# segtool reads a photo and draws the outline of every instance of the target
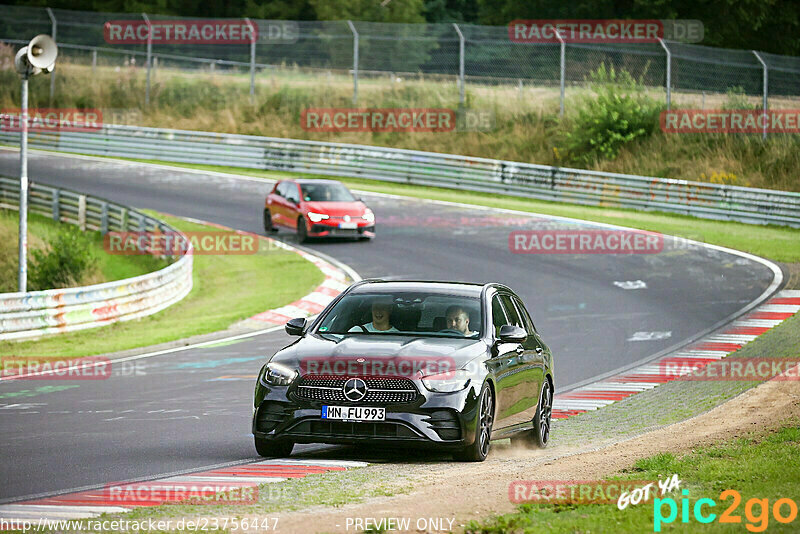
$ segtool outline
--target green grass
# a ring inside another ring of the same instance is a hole
[[[743,251],[777,261],[789,263],[800,262],[800,230],[772,225],[762,226],[735,222],[717,221],[661,212],[647,212],[624,209],[585,206],[458,190],[382,182],[373,180],[344,178],[340,180],[352,188],[376,192],[494,207],[542,214],[568,217],[624,226],[688,238]],[[275,180],[301,174],[207,165],[174,163],[149,160],[133,160],[196,169],[230,173]],[[376,223],[380,224],[380,214]]]
[[[615,479],[624,480],[663,480],[676,473],[682,482],[681,489],[690,491],[687,497],[691,509],[700,498],[710,498],[718,504],[711,511],[719,516],[733,501],[720,499],[720,492],[729,489],[739,491],[742,501],[732,514],[741,516],[741,524],[721,524],[717,521],[705,526],[694,520],[690,508],[689,523],[681,524],[680,499],[685,496],[677,491],[664,496],[676,499],[678,511],[677,519],[673,523],[662,525],[662,532],[748,532],[746,525],[756,528],[767,524],[768,532],[796,532],[800,526],[800,517],[788,524],[780,524],[770,515],[766,522],[762,522],[759,506],[752,507],[753,520],[744,515],[747,503],[751,498],[768,499],[770,510],[777,499],[790,497],[797,505],[800,495],[800,463],[796,460],[800,452],[800,423],[792,421],[778,431],[761,435],[753,435],[698,449],[684,456],[661,454],[638,461]],[[615,504],[555,503],[528,503],[520,505],[517,512],[469,524],[465,531],[475,533],[534,532],[564,533],[615,532],[652,532],[654,528],[654,500],[620,510]],[[664,517],[668,515],[668,505],[662,505]],[[782,514],[787,515],[790,509],[784,504]],[[703,512],[707,514],[710,508],[704,505]]]
[[[94,267],[79,281],[79,285],[88,285],[134,277],[166,267],[168,263],[151,256],[127,256],[106,254],[103,248],[103,239],[99,231],[87,231],[86,235],[90,238],[95,261]],[[18,240],[19,216],[17,211],[0,209],[0,292],[17,292],[18,254],[17,244]],[[28,260],[29,269],[32,261],[31,250],[41,249],[61,231],[67,226],[63,223],[57,223],[50,218],[38,214],[28,213],[28,237],[29,241]]]
[[[324,280],[323,274],[312,264],[293,252],[281,249],[264,251],[248,255],[194,255],[193,289],[183,300],[158,313],[136,320],[121,322],[88,331],[56,335],[36,340],[21,342],[0,342],[0,353],[18,355],[71,357],[107,353],[166,342],[225,329],[231,324],[260,312],[292,302],[310,292]],[[218,231],[218,229],[151,212],[155,216],[184,231]]]

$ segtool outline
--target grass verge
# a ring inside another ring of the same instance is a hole
[[[773,514],[773,506],[778,499],[790,498],[796,507],[800,490],[800,463],[796,460],[800,447],[800,421],[789,421],[778,431],[745,437],[697,449],[689,454],[680,457],[666,453],[640,460],[613,480],[663,480],[676,473],[682,481],[681,489],[690,492],[686,496],[677,491],[663,496],[675,499],[678,514],[672,523],[659,525],[662,532],[692,532],[696,531],[731,532],[797,532],[800,522],[797,518],[786,524],[779,523]],[[520,505],[517,512],[471,523],[467,527],[466,532],[489,534],[509,532],[536,532],[546,529],[548,533],[601,532],[646,532],[655,530],[654,517],[659,510],[666,518],[669,514],[669,506],[651,501],[619,510],[615,504],[557,503],[532,502]],[[720,514],[734,504],[733,497],[721,498],[720,493],[728,489],[738,491],[742,500],[731,513],[740,522],[727,524],[720,523]],[[716,520],[706,525],[699,523],[692,513],[700,498],[712,499],[717,505],[712,508],[707,504],[702,507],[702,514],[716,513]],[[686,522],[682,522],[681,498],[688,498]],[[780,513],[786,518],[790,513],[790,506],[784,502]],[[750,501],[750,499],[767,500],[768,506]]]
[[[773,225],[761,226],[735,222],[717,221],[661,212],[647,212],[625,209],[585,206],[521,198],[504,195],[383,182],[373,180],[344,178],[340,180],[352,188],[375,192],[401,195],[418,198],[456,202],[542,214],[560,216],[629,227],[683,237],[747,252],[776,261],[790,263],[800,262],[800,230]],[[136,159],[133,161],[236,174],[273,180],[290,177],[306,177],[327,178],[331,177],[207,165],[177,163]],[[380,212],[376,223],[380,226]]]
[[[103,239],[99,231],[88,231],[84,234],[91,242],[91,249],[95,263],[78,282],[78,285],[89,285],[138,276],[166,267],[167,263],[152,256],[127,256],[106,254],[103,248]],[[19,215],[17,211],[0,209],[0,293],[17,291]],[[67,225],[38,214],[28,213],[28,264],[31,265],[31,250],[43,250]]]
[[[293,301],[307,294],[324,280],[323,274],[312,264],[293,252],[280,249],[264,250],[263,246],[259,253],[250,255],[196,255],[194,259],[193,288],[183,300],[158,313],[136,320],[115,323],[98,330],[61,334],[36,340],[17,342],[0,342],[0,353],[24,356],[55,356],[68,357],[101,354],[162,343],[225,329],[233,323],[258,313]],[[182,231],[219,231],[217,228],[189,222],[176,218],[149,212]]]

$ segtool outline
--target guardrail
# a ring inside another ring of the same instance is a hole
[[[189,252],[163,269],[137,277],[89,286],[41,291],[6,293],[0,294],[0,340],[29,338],[52,333],[65,332],[101,326],[113,322],[134,319],[155,313],[181,300],[192,288],[193,255]],[[100,230],[104,234],[109,231],[146,231],[177,232],[173,227],[136,210],[94,197],[44,185],[33,183],[30,187],[28,203],[29,212],[50,216],[57,221],[78,225],[82,229]],[[19,180],[0,177],[0,208],[19,209]]]
[[[370,179],[511,195],[553,201],[680,213],[704,218],[800,227],[800,193],[789,192],[554,167],[533,164],[392,148],[251,136],[115,125],[107,125],[98,131],[90,132],[39,131],[30,133],[29,143],[32,147],[75,153],[240,167]],[[16,144],[18,134],[0,131],[0,142]]]

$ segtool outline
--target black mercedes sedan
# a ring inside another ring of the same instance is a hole
[[[256,382],[252,428],[257,452],[263,456],[289,456],[295,443],[382,444],[389,446],[430,446],[448,449],[458,460],[481,461],[487,457],[492,439],[509,437],[540,448],[548,444],[554,386],[552,353],[537,332],[533,322],[521,299],[509,288],[499,284],[478,284],[420,281],[364,280],[353,284],[326,307],[310,325],[304,318],[293,319],[285,326],[287,333],[300,338],[274,355],[262,368]]]

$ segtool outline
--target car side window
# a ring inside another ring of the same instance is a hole
[[[507,316],[509,322],[507,324],[515,326],[525,329],[525,326],[517,311],[515,306],[510,296],[508,295],[501,295],[501,300]]]
[[[516,298],[512,298],[517,308],[518,312],[522,319],[525,325],[526,332],[530,335],[534,335],[536,332],[535,326],[529,314],[524,306],[520,300]]]
[[[286,191],[285,198],[288,200],[297,204],[299,203],[299,197],[298,188],[296,184],[291,182],[286,182],[287,186],[288,186]]]
[[[495,333],[495,337],[499,335],[500,327],[504,325],[509,324],[505,312],[497,294],[492,299],[492,319]]]

